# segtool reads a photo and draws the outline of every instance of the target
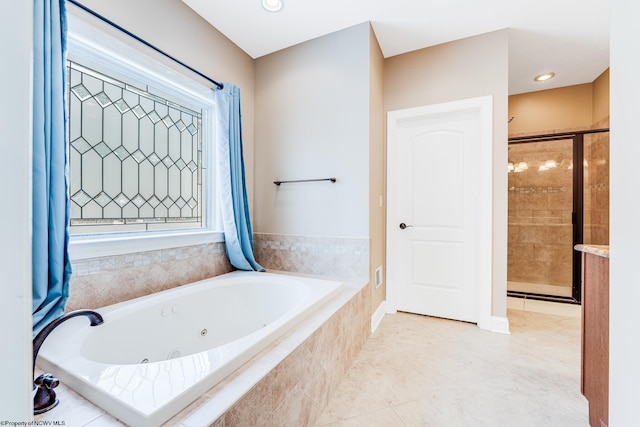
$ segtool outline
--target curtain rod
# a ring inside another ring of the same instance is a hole
[[[212,79],[202,73],[165,52],[138,36],[134,34],[112,21],[75,0],[66,0],[71,3],[104,22],[138,41],[175,62],[191,71],[215,85],[219,89],[223,89],[223,84]]]

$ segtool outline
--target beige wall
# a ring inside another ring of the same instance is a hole
[[[369,207],[369,231],[371,240],[370,257],[370,280],[372,292],[371,304],[374,311],[386,298],[386,281],[384,276],[386,271],[385,256],[386,245],[385,226],[386,222],[384,200],[386,200],[385,189],[385,177],[384,114],[384,60],[378,42],[372,29],[370,28],[370,134]],[[381,287],[375,288],[375,271],[379,266],[383,266],[383,281]]]
[[[609,127],[610,101],[610,73],[608,68],[592,83],[592,92],[593,102],[592,121],[596,127]]]
[[[493,95],[494,130],[494,141],[493,164],[498,165],[507,165],[507,107],[508,85],[508,31],[494,32],[449,43],[389,58],[385,62],[385,80],[384,84],[385,112],[481,96]],[[492,255],[493,299],[493,316],[506,317],[507,204],[507,174],[506,167],[493,167],[493,251]]]
[[[384,57],[368,22],[282,50],[256,60],[256,146],[256,203],[254,229],[260,241],[267,238],[262,234],[310,236],[365,237],[370,239],[368,277],[372,284],[377,266],[384,266],[384,206],[380,206],[380,196],[384,201],[383,74]],[[337,177],[337,183],[297,184],[275,186],[272,180],[322,178],[332,176]],[[385,285],[378,288],[371,286],[373,311],[385,298]],[[267,261],[274,256],[263,256]]]
[[[592,84],[584,84],[509,96],[509,118],[514,117],[509,124],[509,136],[556,133],[564,131],[590,129],[592,122]]]
[[[509,96],[509,118],[513,118],[509,125],[509,136],[520,136],[546,134],[577,130],[585,130],[594,127],[608,127],[609,109],[609,71],[607,68],[597,79],[590,83]]]
[[[255,60],[256,86],[256,150],[255,183],[256,188],[254,232],[314,236],[369,237],[369,100],[370,96],[369,23],[364,23],[280,51]],[[272,181],[323,178],[334,177],[338,180],[334,185],[328,182],[274,185]]]
[[[256,60],[256,108],[259,113],[256,123],[256,153],[260,162],[256,164],[256,213],[254,230],[258,233],[288,234],[306,236],[368,237],[369,243],[368,279],[373,283],[375,269],[384,264],[384,207],[380,207],[379,196],[384,196],[383,83],[383,57],[369,23],[359,25],[303,43]],[[337,177],[337,183],[273,185],[273,179],[300,179],[331,177]],[[385,285],[378,288],[372,287],[372,311],[385,299]]]

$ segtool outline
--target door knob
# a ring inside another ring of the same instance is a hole
[[[408,225],[403,222],[399,224],[399,228],[403,230],[409,227],[412,227],[412,225]]]

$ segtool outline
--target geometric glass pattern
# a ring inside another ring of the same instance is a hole
[[[67,61],[67,129],[69,145],[69,166],[72,233],[92,233],[91,227],[102,226],[100,232],[105,232],[104,225],[121,227],[112,231],[126,231],[127,224],[134,226],[133,230],[153,229],[164,222],[170,228],[203,228],[203,139],[202,123],[203,111],[183,106],[175,99],[169,100],[144,88],[134,86],[71,61]]]

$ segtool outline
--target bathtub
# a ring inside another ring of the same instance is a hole
[[[338,292],[341,282],[269,273],[233,272],[159,293],[95,310],[104,317],[104,324],[91,328],[86,318],[80,317],[69,320],[52,332],[41,348],[38,358],[38,367],[52,373],[76,392],[127,424],[142,427],[162,424],[233,372]]]

